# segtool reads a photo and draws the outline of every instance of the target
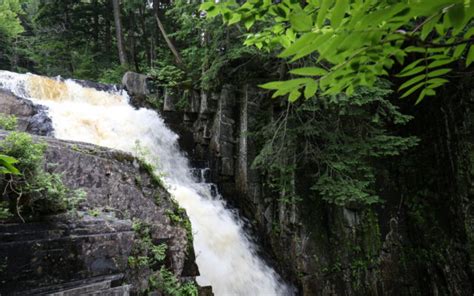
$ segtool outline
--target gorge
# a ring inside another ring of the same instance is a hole
[[[256,293],[260,295],[288,295],[290,292],[278,275],[259,258],[251,241],[244,232],[242,223],[235,214],[226,209],[224,201],[218,196],[213,196],[207,184],[199,183],[192,177],[188,161],[181,153],[177,144],[177,135],[169,130],[156,112],[144,109],[135,109],[128,104],[129,98],[125,91],[114,90],[102,91],[84,87],[71,80],[64,81],[27,74],[22,75],[9,72],[0,72],[0,86],[12,92],[18,97],[31,100],[34,104],[44,105],[52,121],[54,136],[59,139],[83,142],[128,152],[142,158],[154,167],[154,173],[162,178],[171,195],[188,213],[191,221],[197,262],[201,275],[197,279],[199,284],[203,286],[212,285],[215,295],[246,295]],[[124,119],[128,124],[124,125]]]
[[[469,296],[474,294],[474,38],[474,2],[470,0],[310,0],[306,1],[228,0],[0,0],[0,295],[34,295],[271,296],[275,295],[340,296]]]

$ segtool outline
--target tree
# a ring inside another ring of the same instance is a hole
[[[20,23],[19,16],[22,12],[19,0],[4,0],[0,2],[0,34],[8,38],[12,38],[23,32],[24,30]]]
[[[23,12],[21,8],[19,0],[7,0],[3,1],[0,1],[0,67],[4,64],[16,64],[16,39],[18,35],[24,31],[20,21],[19,17]]]
[[[183,68],[184,64],[182,59],[178,51],[168,36],[160,19],[158,14],[159,12],[159,1],[155,0],[153,2],[154,17],[156,21],[161,34],[165,40],[166,43],[175,58],[176,64],[181,67]]]
[[[120,64],[125,67],[128,65],[128,61],[125,47],[123,34],[122,25],[120,17],[120,0],[112,0],[114,17],[115,27],[117,42]]]
[[[269,0],[250,0],[241,5],[232,0],[216,3],[212,1],[203,3],[201,7],[210,18],[220,14],[228,25],[242,23],[248,31],[258,23],[260,28],[248,34],[245,43],[266,51],[281,50],[279,57],[290,59],[290,74],[298,77],[285,81],[272,82],[260,86],[264,88],[275,90],[273,96],[289,95],[289,101],[295,101],[303,94],[306,99],[313,97],[318,89],[324,94],[336,94],[342,92],[352,95],[357,86],[373,86],[379,76],[387,76],[397,62],[405,67],[397,76],[411,78],[401,85],[399,89],[404,91],[402,99],[419,90],[417,104],[426,96],[434,96],[436,89],[448,82],[445,76],[452,70],[449,65],[457,61],[462,62],[467,68],[474,60],[474,56],[472,19],[474,15],[474,1],[448,0],[391,1],[387,0],[370,1],[366,0],[320,0],[298,1],[284,0],[275,4]],[[416,57],[414,62],[404,65],[408,55]]]

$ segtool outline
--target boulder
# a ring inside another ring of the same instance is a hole
[[[145,75],[129,71],[124,74],[124,75],[122,79],[122,83],[124,87],[130,95],[137,99],[139,98],[141,99],[145,97],[150,94],[147,83],[148,77]]]
[[[49,136],[53,134],[53,128],[51,119],[47,115],[47,109],[42,106],[34,104],[31,101],[19,98],[9,91],[8,90],[0,89],[0,113],[14,115],[17,117],[18,126],[18,130],[44,136]]]

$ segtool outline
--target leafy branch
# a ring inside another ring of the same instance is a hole
[[[331,0],[296,2],[284,0],[277,4],[264,0],[250,0],[241,5],[232,0],[217,3],[205,2],[200,7],[212,18],[220,14],[227,25],[242,23],[248,31],[257,23],[261,23],[258,29],[247,34],[244,44],[268,51],[276,49],[281,51],[279,58],[289,58],[291,63],[301,60],[305,66],[301,70],[293,69],[289,73],[305,77],[264,84],[262,87],[274,90],[273,97],[288,95],[289,101],[294,102],[303,95],[299,89],[305,85],[304,97],[307,99],[314,96],[319,89],[325,95],[343,92],[351,96],[357,86],[373,86],[378,77],[387,76],[396,62],[405,66],[399,74],[400,77],[407,77],[409,84],[414,84],[410,76],[424,71],[425,79],[415,78],[419,82],[423,79],[423,85],[417,84],[405,90],[400,97],[406,97],[418,91],[418,103],[426,96],[436,95],[436,89],[449,82],[444,76],[450,71],[445,65],[458,60],[463,61],[468,68],[474,60],[474,50],[472,46],[474,31],[470,28],[474,14],[474,5],[473,1],[452,0],[398,1],[394,2],[378,1],[369,1]],[[405,65],[405,59],[409,53],[423,55],[416,60],[421,68],[407,74],[410,67]],[[314,75],[320,68],[313,66],[315,62],[329,65],[326,74]],[[441,58],[439,49],[445,49],[442,53],[443,62],[422,64],[421,60]],[[411,46],[409,40],[422,46]],[[428,47],[428,57],[423,53]]]

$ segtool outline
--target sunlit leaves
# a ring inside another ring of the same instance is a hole
[[[474,46],[470,46],[469,52],[468,52],[466,60],[466,66],[470,66],[471,64],[474,60]]]
[[[18,15],[22,13],[22,11],[19,0],[2,0],[0,3],[0,33],[8,37],[14,37],[23,32],[24,30],[19,20]]]
[[[296,76],[308,76],[311,82],[301,91],[303,84],[280,84],[275,90],[274,96],[288,95],[291,102],[303,94],[306,98],[313,97],[318,89],[322,94],[353,93],[357,86],[372,86],[379,77],[388,75],[396,63],[404,64],[408,56],[411,61],[397,76],[404,80],[399,89],[401,97],[407,97],[418,93],[418,102],[425,97],[435,95],[435,89],[447,83],[447,79],[441,78],[451,71],[450,64],[460,60],[465,62],[466,67],[470,66],[474,60],[474,51],[469,41],[474,35],[474,28],[465,28],[474,17],[474,5],[473,1],[455,0],[386,1],[313,0],[302,2],[286,0],[280,2],[249,0],[239,7],[234,0],[200,6],[208,11],[217,6],[227,24],[239,22],[239,17],[232,14],[241,14],[240,20],[248,30],[256,23],[262,23],[264,28],[248,34],[244,43],[268,51],[280,48],[281,52],[278,56],[287,60],[291,65],[297,62],[304,67],[291,69],[289,74]],[[317,62],[325,68],[313,67]]]
[[[304,96],[307,100],[308,99],[314,96],[316,93],[318,87],[318,83],[316,81],[312,80],[311,82],[306,83],[305,87]]]
[[[291,25],[294,30],[298,32],[306,32],[311,30],[313,25],[311,16],[307,14],[303,11],[299,11],[299,12],[292,13],[289,18],[290,20]]]
[[[335,28],[339,27],[344,17],[344,15],[349,8],[349,0],[337,0],[334,9],[332,13],[331,21],[331,25],[334,29]]]
[[[305,68],[300,68],[291,70],[290,73],[298,75],[311,76],[322,76],[328,73],[328,71],[318,67],[303,67]]]
[[[12,157],[6,155],[0,154],[0,174],[10,174],[19,175],[20,173],[18,169],[14,166],[17,162],[18,164],[18,160]]]

